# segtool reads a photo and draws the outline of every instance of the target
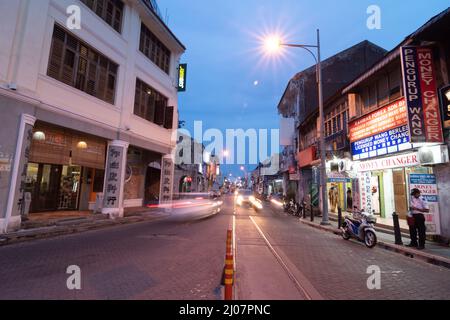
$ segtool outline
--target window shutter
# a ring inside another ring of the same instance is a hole
[[[60,79],[60,73],[62,66],[63,53],[64,43],[64,34],[62,34],[63,40],[59,39],[54,33],[53,39],[48,68],[48,73],[47,71],[48,76],[52,77],[56,79]],[[55,34],[56,32],[56,26],[55,28]]]
[[[146,120],[153,122],[155,118],[155,100],[154,102],[155,93],[152,92],[151,96],[150,94],[149,96],[147,92],[143,93],[147,96],[147,100],[146,113],[144,114],[143,115]],[[146,88],[146,90],[150,90],[152,89]]]
[[[75,56],[76,56],[74,52],[68,49],[65,50],[63,68],[61,80],[61,81],[69,85],[73,86],[74,82],[74,74]]]
[[[155,104],[155,121],[154,119],[155,124],[160,125],[160,126],[164,125],[164,113],[165,105],[163,100],[157,100]]]
[[[172,129],[173,127],[173,122],[174,108],[173,106],[169,106],[165,108],[165,116],[164,127],[167,129]]]
[[[95,96],[97,95],[96,88],[96,80],[97,70],[97,66],[96,64],[91,62],[89,65],[88,75],[88,79],[86,88],[86,92],[91,95]]]

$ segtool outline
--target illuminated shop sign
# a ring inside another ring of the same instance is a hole
[[[390,157],[371,160],[358,162],[356,164],[356,170],[359,172],[375,171],[389,169],[405,167],[417,166],[421,165],[421,164],[418,152],[406,154]]]
[[[407,46],[401,48],[401,52],[404,88],[407,103],[408,119],[410,131],[411,143],[444,143],[443,134],[438,97],[432,49],[424,47],[415,47]]]
[[[183,92],[186,91],[186,84],[187,68],[187,64],[181,64],[179,65],[178,80],[178,90],[179,92]]]
[[[349,126],[350,141],[354,142],[386,131],[407,124],[407,113],[405,100],[402,99],[377,110],[361,118],[351,122]]]
[[[386,155],[413,148],[410,142],[407,115],[406,103],[403,98],[395,102],[377,110],[361,118],[354,121],[349,124],[349,130],[352,154],[354,160],[366,159],[378,156]]]
[[[376,135],[351,143],[353,159],[356,160],[365,159],[394,153],[410,149],[412,148],[409,137],[408,125],[405,125],[400,127],[380,133]]]

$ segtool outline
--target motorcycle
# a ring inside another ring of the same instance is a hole
[[[291,199],[289,208],[288,213],[291,215],[295,216],[297,211],[297,207],[298,207],[296,202],[292,199]]]
[[[293,200],[289,200],[289,201],[285,198],[283,202],[283,206],[284,212],[289,213],[291,209],[292,201]]]
[[[368,248],[373,248],[377,243],[377,239],[376,232],[374,228],[374,224],[376,223],[376,217],[365,212],[361,211],[355,210],[353,219],[348,216],[345,219],[341,228],[342,232],[342,236],[344,240],[349,240],[352,238],[354,238],[361,242],[364,242]],[[354,218],[356,214],[357,218]]]

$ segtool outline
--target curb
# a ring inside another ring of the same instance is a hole
[[[423,261],[427,263],[446,268],[450,269],[450,259],[419,251],[398,245],[387,243],[382,241],[378,241],[377,247],[378,246],[386,250],[400,254],[410,258],[414,258]],[[317,229],[333,233],[337,235],[342,235],[339,229],[333,227],[329,227],[316,224],[309,221],[300,220],[298,220],[302,223]]]
[[[164,217],[162,216],[153,215],[151,216],[135,216],[120,218],[113,220],[97,220],[89,221],[77,224],[67,225],[56,225],[31,229],[23,229],[18,231],[0,235],[0,247],[12,244],[34,240],[52,238],[59,236],[79,233],[111,227],[142,222],[152,221]]]

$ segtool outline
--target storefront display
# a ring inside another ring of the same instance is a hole
[[[25,192],[30,192],[32,201],[31,201],[30,213],[64,210],[76,210],[89,207],[88,201],[95,199],[94,192],[102,192],[98,185],[102,186],[104,173],[106,140],[75,132],[71,130],[49,125],[42,123],[36,123],[32,140],[25,184]],[[82,198],[86,203],[80,204]]]

